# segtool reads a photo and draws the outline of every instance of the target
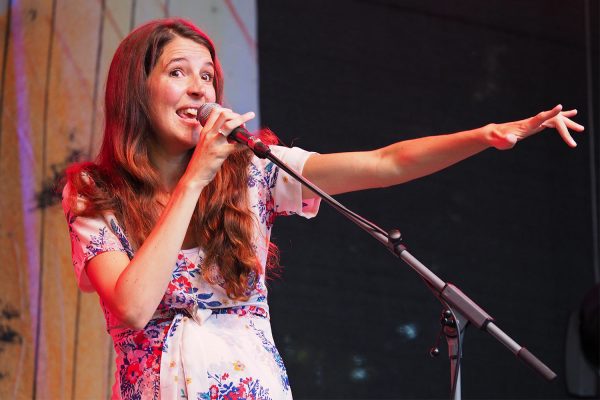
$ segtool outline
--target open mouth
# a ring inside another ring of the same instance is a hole
[[[189,120],[195,120],[197,119],[198,109],[196,108],[183,108],[176,111],[176,112],[181,118]]]

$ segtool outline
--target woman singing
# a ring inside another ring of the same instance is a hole
[[[296,214],[311,218],[317,213],[320,200],[269,161],[257,158],[243,145],[229,143],[226,136],[235,128],[254,118],[252,111],[241,115],[224,107],[216,107],[203,126],[197,119],[198,109],[207,102],[222,103],[223,77],[212,41],[196,26],[179,18],[152,21],[131,32],[116,50],[108,76],[105,100],[105,126],[102,147],[94,163],[76,164],[69,169],[62,199],[71,237],[73,262],[80,289],[98,293],[117,355],[116,382],[113,399],[219,399],[223,398],[280,399],[292,398],[284,364],[274,344],[270,327],[265,275],[277,262],[276,248],[269,242],[274,216]],[[267,130],[258,133],[277,156],[329,194],[395,185],[430,174],[491,147],[507,150],[523,139],[546,128],[555,128],[570,146],[576,146],[568,130],[582,131],[584,127],[570,120],[577,111],[562,111],[560,106],[520,121],[489,125],[473,130],[400,142],[381,149],[356,153],[318,154],[276,145],[277,138]]]

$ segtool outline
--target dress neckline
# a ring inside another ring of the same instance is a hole
[[[199,252],[199,247],[197,246],[189,249],[181,249],[180,252],[186,255],[193,254],[195,254]]]

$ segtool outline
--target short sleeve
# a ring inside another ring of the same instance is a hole
[[[99,254],[109,251],[118,251],[126,253],[131,259],[132,255],[131,248],[126,238],[123,230],[118,224],[115,217],[110,212],[101,217],[95,218],[76,216],[70,206],[69,198],[71,189],[68,183],[63,190],[63,197],[62,204],[67,222],[70,235],[72,252],[72,261],[79,288],[83,291],[90,292],[94,291],[85,270],[85,266],[90,259]]]
[[[272,194],[277,215],[285,215],[296,214],[308,218],[316,217],[320,204],[321,198],[316,196],[310,199],[302,199],[302,184],[275,165],[271,172],[275,183],[272,189]],[[279,146],[270,146],[272,153],[296,172],[302,174],[305,162],[315,152],[309,152],[297,147],[290,148]]]

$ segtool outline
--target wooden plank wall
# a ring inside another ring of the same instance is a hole
[[[247,59],[256,61],[255,34],[255,5],[253,1],[135,0],[0,0],[0,183],[0,374],[0,399],[101,399],[110,397],[114,373],[114,353],[95,294],[82,294],[76,287],[70,256],[70,245],[63,214],[54,187],[69,162],[92,158],[97,152],[102,137],[104,83],[110,61],[119,42],[132,28],[150,19],[168,16],[183,16],[199,24],[211,35],[217,44],[225,40],[240,44],[241,51],[234,56],[244,61],[236,63],[222,58],[226,75],[241,77],[247,81],[238,92],[226,91],[228,99],[244,99],[243,108],[258,111],[258,84],[256,68],[248,80]],[[233,100],[230,105],[241,104],[242,100]]]

